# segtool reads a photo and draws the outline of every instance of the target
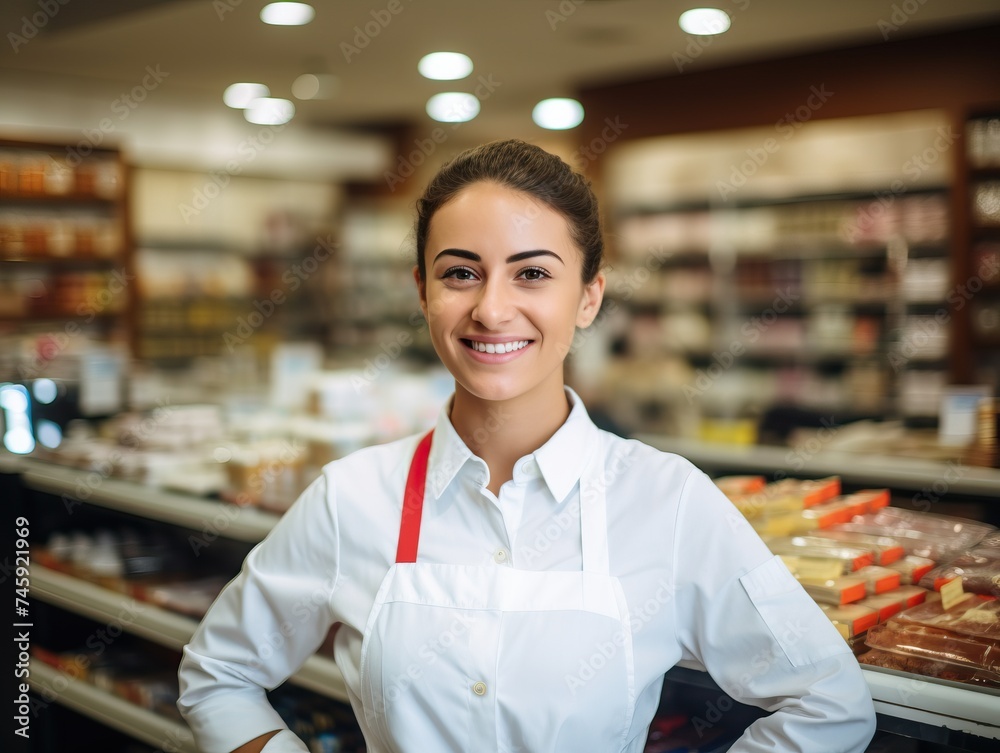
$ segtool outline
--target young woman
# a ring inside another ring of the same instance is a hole
[[[705,669],[731,697],[774,712],[749,727],[732,751],[862,752],[875,730],[872,700],[854,656],[830,622],[707,477],[682,458],[599,431],[563,377],[575,330],[592,323],[603,299],[602,240],[597,204],[587,182],[558,158],[522,141],[492,142],[459,155],[439,172],[417,204],[415,279],[435,350],[455,378],[455,391],[430,433],[358,452],[330,464],[245,562],[242,572],[222,593],[183,653],[180,708],[206,753],[307,751],[266,701],[265,690],[279,685],[309,657],[336,623],[335,654],[370,752],[636,753],[642,751],[666,671],[679,662]]]

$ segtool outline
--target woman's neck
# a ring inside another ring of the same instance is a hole
[[[571,408],[561,381],[555,387],[539,388],[513,399],[501,401],[485,400],[473,395],[457,385],[450,415],[455,430],[471,450],[486,462],[490,472],[489,488],[496,496],[504,483],[512,478],[514,465],[518,459],[537,450],[561,427],[569,415]]]

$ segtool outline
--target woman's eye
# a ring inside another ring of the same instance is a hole
[[[443,273],[442,278],[448,278],[460,280],[471,280],[475,278],[474,272],[470,269],[466,267],[454,267],[447,270]]]
[[[525,280],[534,281],[541,280],[549,277],[548,273],[543,269],[535,267],[523,269],[519,276],[523,277]]]

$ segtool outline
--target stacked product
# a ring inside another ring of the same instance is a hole
[[[972,520],[889,507],[885,490],[873,490],[838,496],[836,480],[765,482],[760,476],[718,478],[717,484],[762,535],[769,548],[780,557],[855,650],[861,663],[1000,688],[1000,544],[1000,532],[991,526]]]

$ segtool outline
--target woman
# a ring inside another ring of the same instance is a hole
[[[332,624],[339,624],[334,651],[370,751],[559,753],[641,751],[660,696],[663,674],[678,662],[705,668],[730,696],[775,712],[749,727],[732,751],[863,751],[874,730],[872,701],[854,657],[836,630],[709,479],[682,458],[597,430],[576,394],[564,386],[564,363],[576,329],[592,324],[603,297],[602,240],[596,201],[586,181],[556,157],[521,141],[492,142],[459,155],[437,174],[418,203],[416,285],[435,349],[455,379],[455,392],[430,434],[366,449],[330,464],[245,562],[242,572],[223,592],[183,652],[180,707],[204,751],[306,751],[265,700],[264,690],[282,683],[317,647]]]

